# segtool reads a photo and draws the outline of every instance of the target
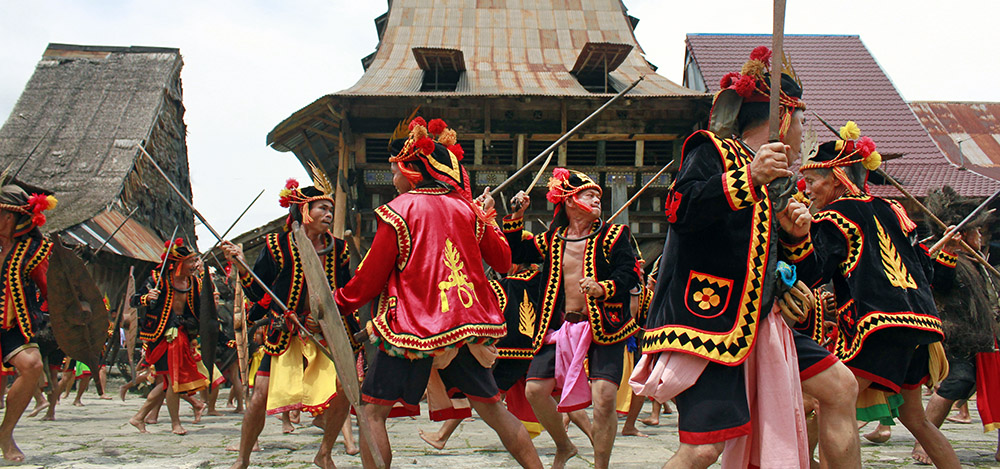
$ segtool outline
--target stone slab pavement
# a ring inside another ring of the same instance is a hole
[[[140,396],[132,394],[125,400],[98,400],[92,386],[84,398],[85,407],[73,407],[67,398],[58,406],[54,423],[25,417],[15,431],[15,437],[28,459],[18,467],[73,468],[225,468],[232,463],[235,455],[224,448],[238,442],[241,417],[222,407],[223,416],[205,416],[201,424],[192,424],[192,408],[182,401],[182,422],[189,433],[184,436],[172,435],[166,409],[162,410],[159,424],[149,426],[150,434],[141,434],[126,422],[142,403]],[[461,424],[443,451],[435,450],[419,438],[417,430],[434,431],[439,425],[428,420],[425,407],[420,418],[391,419],[388,431],[393,444],[393,466],[404,468],[494,468],[517,467],[492,431],[478,418]],[[252,454],[252,467],[309,468],[319,444],[321,429],[305,425],[300,426],[291,434],[282,434],[280,420],[269,416],[260,440],[263,451]],[[614,468],[659,468],[678,446],[676,414],[663,416],[658,427],[638,426],[648,437],[617,437],[611,463]],[[997,442],[996,433],[984,433],[973,404],[973,423],[965,425],[946,422],[943,430],[955,447],[965,467],[998,467],[994,458]],[[862,455],[865,468],[917,467],[908,456],[914,439],[901,425],[895,425],[890,442],[878,445],[862,440]],[[573,426],[570,433],[581,453],[569,461],[569,468],[593,468],[593,454],[585,436]],[[551,464],[554,451],[552,440],[544,433],[534,440],[544,464]],[[340,439],[332,456],[339,467],[359,467],[360,457],[346,455]],[[647,416],[650,407],[648,402],[642,416]],[[113,379],[108,388],[118,389]],[[303,415],[303,424],[310,420]]]

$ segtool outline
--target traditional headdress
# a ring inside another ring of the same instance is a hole
[[[882,159],[873,140],[868,137],[862,137],[859,127],[852,121],[848,121],[839,131],[841,139],[824,143],[819,146],[816,153],[800,168],[801,171],[820,168],[831,169],[836,178],[842,182],[850,195],[858,195],[862,193],[862,189],[849,178],[844,169],[859,163],[868,171],[875,171],[881,164]],[[867,173],[866,171],[862,187],[867,183]]]
[[[578,203],[574,197],[581,192],[588,189],[595,189],[603,196],[603,189],[597,184],[587,175],[581,172],[564,168],[554,168],[552,177],[550,177],[547,184],[549,189],[546,195],[546,199],[555,205],[554,210],[554,221],[557,226],[562,225],[562,222],[567,220],[565,212],[565,203],[568,199],[574,203]],[[586,210],[590,209],[586,207],[580,207]]]
[[[323,170],[311,162],[307,163],[313,176],[313,186],[300,188],[297,180],[293,178],[288,179],[284,187],[279,193],[279,203],[282,207],[289,208],[289,213],[284,227],[286,231],[290,229],[292,222],[296,220],[296,212],[304,225],[313,221],[309,214],[309,207],[312,202],[320,200],[325,200],[335,203],[332,194],[334,190],[332,185]]]
[[[924,201],[927,208],[947,226],[956,225],[966,218],[970,213],[980,205],[978,199],[961,196],[950,186],[943,186],[942,188],[929,191]],[[963,231],[977,228],[987,225],[993,217],[992,210],[983,210],[976,217],[963,227]],[[940,226],[927,219],[927,226],[932,234],[939,236],[943,235],[943,231]]]
[[[710,118],[710,127],[711,131],[724,137],[737,134],[736,120],[743,103],[768,102],[770,98],[771,50],[765,46],[760,46],[752,50],[749,61],[745,62],[740,72],[731,72],[723,76],[720,82],[720,90],[715,96]],[[779,98],[780,108],[780,138],[784,137],[790,125],[792,112],[797,109],[806,109],[806,105],[802,100],[802,87],[787,55],[782,62],[781,79],[781,87]]]
[[[389,146],[390,155],[389,163],[420,162],[431,177],[457,190],[470,200],[472,199],[468,174],[460,162],[464,157],[464,151],[457,141],[457,133],[441,119],[433,119],[428,123],[421,117],[416,117],[397,126]],[[398,167],[411,182],[418,182],[423,178],[419,173],[407,168],[402,164]]]
[[[34,193],[29,196],[20,186],[13,184],[8,184],[0,187],[0,209],[16,214],[15,222],[14,237],[20,237],[45,224],[47,218],[43,212],[55,208],[58,201],[53,195]]]
[[[196,255],[186,246],[185,246],[183,238],[177,237],[171,244],[170,240],[164,242],[164,252],[160,255],[161,262],[158,266],[162,266],[164,262],[172,263],[173,267],[169,269],[172,271],[176,271],[182,262]]]

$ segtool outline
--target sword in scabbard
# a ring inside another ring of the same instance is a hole
[[[234,257],[236,261],[251,277],[256,284],[271,298],[272,304],[280,308],[285,319],[291,321],[301,334],[315,344],[316,348],[334,363],[335,368],[341,371],[339,378],[352,404],[360,411],[362,404],[360,397],[360,388],[354,366],[353,358],[348,359],[345,355],[344,348],[350,349],[350,343],[342,326],[339,330],[339,334],[327,334],[326,338],[335,340],[327,340],[328,346],[323,344],[314,334],[301,323],[295,312],[290,310],[270,288],[241,257]],[[175,193],[219,242],[223,241],[222,237],[184,195],[148,152],[139,144],[139,149]],[[309,282],[310,273],[316,272],[308,266],[319,265],[319,258],[311,244],[298,243],[302,261],[307,277],[307,284],[319,286],[325,282]],[[337,332],[336,328],[328,331],[325,325],[330,321],[341,321],[334,301],[331,311],[319,318],[325,332]],[[358,418],[359,429],[367,441],[372,444],[367,418]],[[377,468],[386,467],[377,448],[372,453]],[[327,291],[329,298],[321,303],[326,307],[331,308],[332,292]],[[317,292],[321,288],[310,288],[310,294]],[[304,232],[299,228],[299,234],[304,236]],[[352,357],[354,352],[346,352]],[[319,273],[323,275],[321,265]]]
[[[496,197],[503,189],[523,175],[528,170],[544,158],[546,158],[545,163],[526,190],[530,192],[541,176],[550,161],[554,150],[564,143],[584,126],[600,114],[611,105],[637,86],[646,77],[642,75],[629,86],[624,89],[593,112],[540,153],[530,161],[519,169],[511,176],[494,188],[490,193],[491,197]]]
[[[912,203],[941,229],[946,233],[929,251],[934,255],[949,238],[949,227],[921,202],[912,195],[897,181],[881,168],[877,168],[875,172],[892,185],[908,200]],[[975,260],[996,276],[1000,276],[1000,272],[994,267],[975,249],[968,245],[965,240],[960,239],[959,243],[966,252],[972,255]],[[1000,195],[1000,190],[991,196],[950,232],[956,233],[967,223]],[[841,138],[838,131],[813,110],[812,114],[828,129],[838,138]]]

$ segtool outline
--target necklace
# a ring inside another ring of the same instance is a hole
[[[321,256],[325,255],[331,252],[335,246],[334,238],[331,233],[328,231],[324,233],[329,241],[324,245],[324,247],[317,251],[317,255]]]
[[[562,235],[557,230],[554,235],[565,242],[575,242],[582,241],[590,239],[594,237],[600,232],[604,225],[604,220],[599,218],[597,221],[599,223],[597,228],[592,230],[589,234],[579,238],[568,238]]]

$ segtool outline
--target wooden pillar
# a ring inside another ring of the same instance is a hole
[[[474,142],[474,161],[473,159],[475,165],[479,165],[483,164],[484,143],[484,139],[476,139]]]
[[[612,201],[611,206],[614,207],[614,211],[616,211],[626,203],[628,199],[627,184],[623,177],[615,177],[611,185],[611,189]],[[626,209],[617,217],[613,220],[609,220],[608,223],[622,224],[629,225],[628,213],[628,209]]]
[[[517,169],[523,166],[525,162],[524,160],[524,156],[526,140],[524,134],[518,134],[517,137],[517,145],[515,162]]]
[[[348,154],[343,127],[342,127],[339,133],[338,140],[338,147],[339,155],[336,176],[335,207],[333,229],[333,236],[343,240],[346,222],[347,198],[346,188],[342,185],[347,178]]]
[[[636,167],[640,167],[644,166],[644,146],[645,140],[637,140],[635,150],[635,163]]]

